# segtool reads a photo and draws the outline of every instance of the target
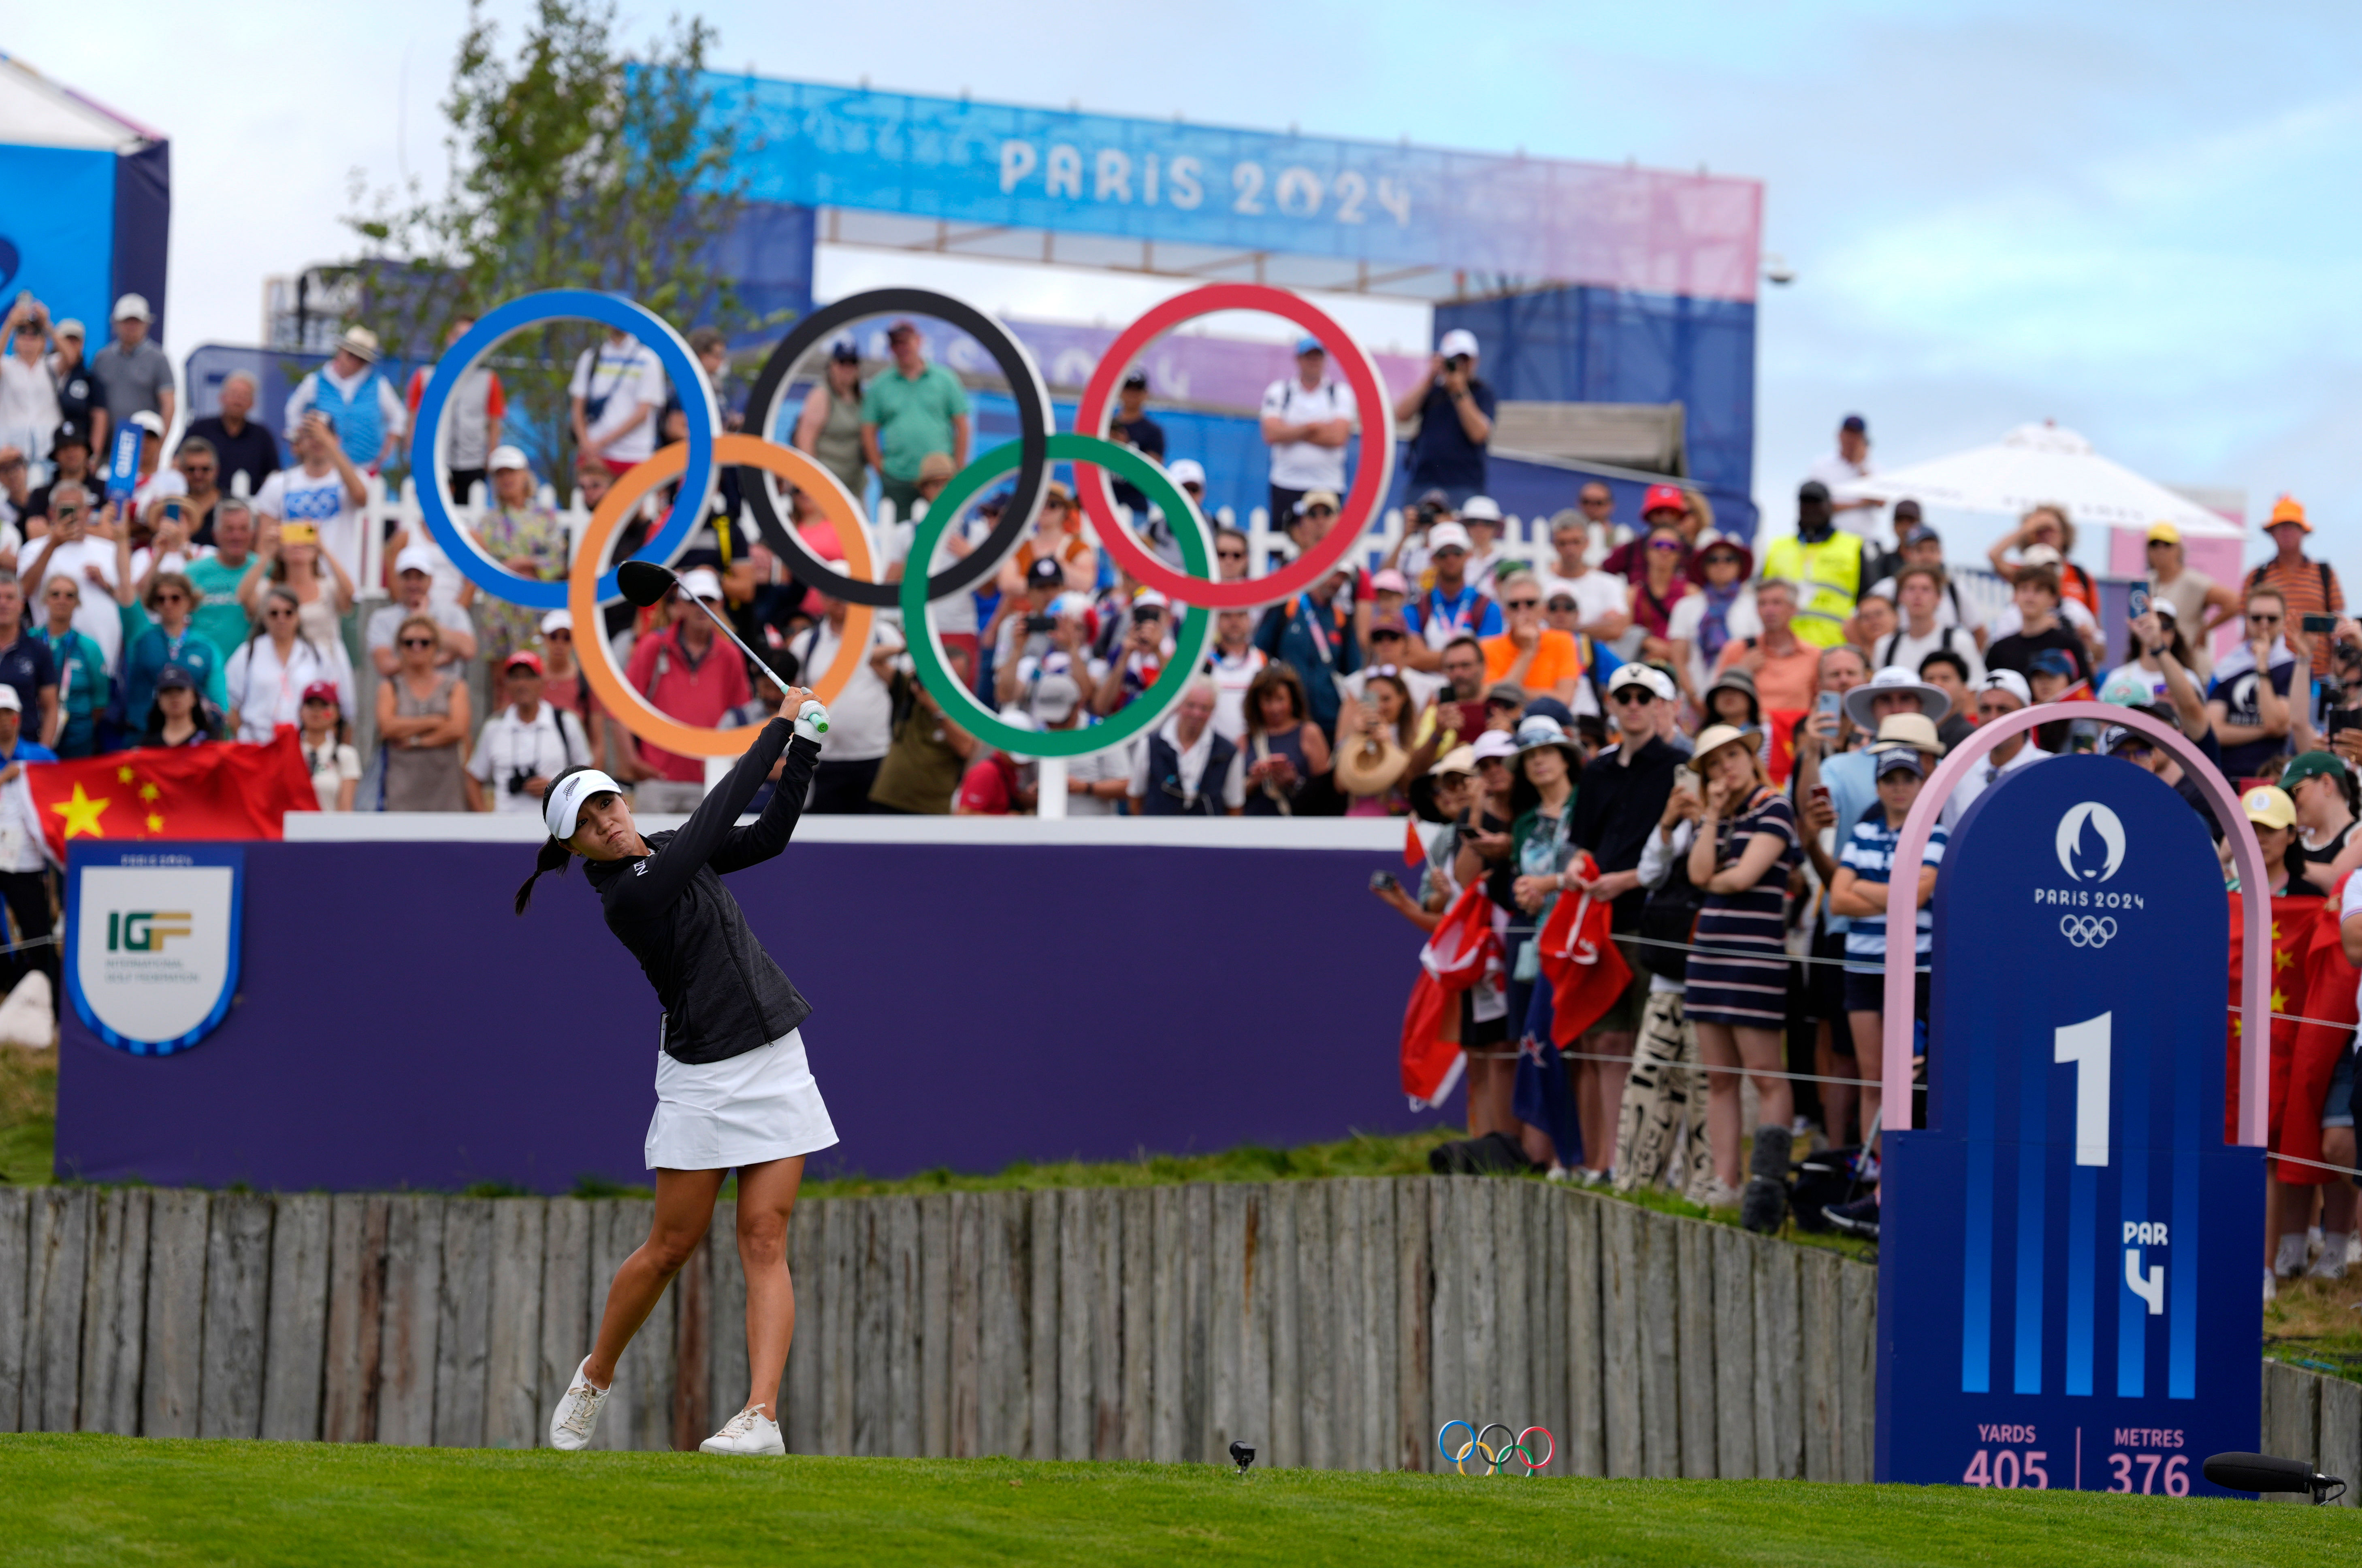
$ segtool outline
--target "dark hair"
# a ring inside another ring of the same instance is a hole
[[[1925,677],[1930,666],[1939,663],[1948,664],[1955,669],[1964,684],[1970,680],[1970,671],[1965,657],[1947,648],[1937,648],[1923,657],[1917,673]]]
[[[1252,680],[1243,700],[1246,732],[1250,736],[1263,734],[1266,727],[1262,713],[1262,703],[1266,694],[1275,689],[1286,691],[1290,703],[1292,719],[1297,723],[1309,722],[1308,702],[1302,680],[1292,667],[1283,662],[1268,663]]]
[[[1484,656],[1483,644],[1475,637],[1465,633],[1451,638],[1440,651],[1440,655],[1448,655],[1453,647],[1462,645],[1466,645],[1476,651],[1481,660]]]
[[[565,841],[553,835],[547,838],[537,853],[533,872],[518,889],[514,900],[514,912],[520,916],[525,914],[536,882],[543,874],[555,872],[562,876],[573,854]],[[566,768],[549,782],[553,790],[573,774],[592,770],[591,765],[586,764]]]

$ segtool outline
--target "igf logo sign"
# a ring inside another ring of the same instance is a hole
[[[169,938],[190,936],[193,928],[184,922],[192,919],[190,911],[126,911],[108,914],[107,951],[114,952],[159,952]]]

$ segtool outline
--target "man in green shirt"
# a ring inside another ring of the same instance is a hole
[[[217,504],[215,521],[215,554],[190,562],[185,569],[202,600],[192,617],[194,627],[226,657],[248,638],[251,623],[239,601],[238,589],[251,563],[254,525],[249,503],[245,499],[226,496]]]
[[[955,471],[967,466],[972,426],[965,391],[951,370],[927,363],[917,326],[908,320],[895,322],[888,336],[894,367],[872,380],[863,398],[862,441],[866,460],[880,473],[883,497],[893,503],[897,520],[908,520],[920,496],[917,482],[922,463],[929,453],[948,453]]]

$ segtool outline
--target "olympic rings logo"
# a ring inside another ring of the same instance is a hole
[[[1513,1434],[1506,1423],[1494,1421],[1479,1431],[1463,1420],[1448,1421],[1439,1431],[1437,1442],[1440,1456],[1464,1475],[1472,1474],[1465,1467],[1472,1460],[1485,1467],[1483,1474],[1501,1474],[1512,1461],[1524,1466],[1518,1474],[1528,1478],[1549,1464],[1555,1453],[1553,1435],[1537,1424]],[[1455,1449],[1448,1443],[1448,1434],[1456,1426],[1467,1434],[1466,1440]],[[1538,1432],[1549,1446],[1537,1457],[1528,1440]],[[1487,1443],[1485,1440],[1497,1429],[1508,1440],[1496,1446]]]
[[[911,543],[911,573],[892,584],[871,554],[861,501],[808,455],[757,435],[724,436],[712,389],[681,337],[662,318],[629,299],[584,290],[546,290],[508,302],[483,316],[436,361],[420,404],[414,450],[426,455],[418,494],[426,526],[456,567],[483,592],[531,608],[570,610],[586,679],[613,715],[637,738],[682,756],[734,756],[753,744],[756,729],[715,730],[682,723],[656,710],[621,677],[598,608],[619,595],[613,571],[598,569],[624,518],[657,484],[679,477],[677,496],[638,558],[669,563],[688,543],[725,463],[742,469],[741,492],[761,539],[804,582],[849,605],[843,637],[827,671],[800,673],[824,703],[835,701],[865,660],[877,610],[900,609],[917,676],[954,721],[989,744],[1021,756],[1076,756],[1120,745],[1162,721],[1195,674],[1212,638],[1211,611],[1271,605],[1313,584],[1344,562],[1383,503],[1395,441],[1392,408],[1371,356],[1323,312],[1286,291],[1256,283],[1200,286],[1157,305],[1120,333],[1092,373],[1076,411],[1079,434],[1055,433],[1049,391],[1025,346],[990,316],[958,299],[916,288],[865,291],[809,313],[769,352],[749,394],[748,429],[775,429],[797,362],[842,326],[887,313],[931,315],[971,335],[999,368],[1018,413],[1019,438],[974,458],[934,500]],[[1321,339],[1354,392],[1363,424],[1363,458],[1331,528],[1283,569],[1262,579],[1214,581],[1210,525],[1157,462],[1107,438],[1120,374],[1153,339],[1187,319],[1237,308],[1277,314]],[[451,390],[500,340],[532,325],[584,318],[633,336],[654,350],[687,410],[687,436],[627,470],[594,512],[563,584],[523,578],[488,556],[456,522],[436,442]],[[950,667],[927,606],[989,580],[1027,535],[1058,462],[1072,463],[1081,501],[1109,556],[1139,583],[1163,591],[1181,611],[1175,655],[1150,688],[1107,722],[1066,732],[1018,728],[980,704]],[[1142,490],[1171,524],[1186,569],[1178,571],[1148,551],[1121,523],[1108,486],[1110,471]],[[946,531],[990,481],[1015,470],[1015,491],[985,540],[939,571],[932,569]],[[844,569],[818,556],[781,514],[765,476],[785,480],[812,496],[844,547]]]
[[[2067,915],[2060,919],[2059,931],[2077,947],[2101,948],[2117,933],[2117,923],[2112,917],[2095,917]]]

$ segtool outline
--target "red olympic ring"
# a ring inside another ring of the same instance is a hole
[[[1391,407],[1368,353],[1323,311],[1286,291],[1263,284],[1220,283],[1187,291],[1150,309],[1122,332],[1100,359],[1076,408],[1076,427],[1082,434],[1107,437],[1115,392],[1125,369],[1152,340],[1183,321],[1221,310],[1252,309],[1280,315],[1319,337],[1341,363],[1355,398],[1363,428],[1360,461],[1341,511],[1323,540],[1282,570],[1266,577],[1228,582],[1209,581],[1176,570],[1145,549],[1120,522],[1105,472],[1094,464],[1074,463],[1077,492],[1104,547],[1136,580],[1181,602],[1213,610],[1254,608],[1279,601],[1311,585],[1349,556],[1381,505],[1393,466],[1394,425]]]

